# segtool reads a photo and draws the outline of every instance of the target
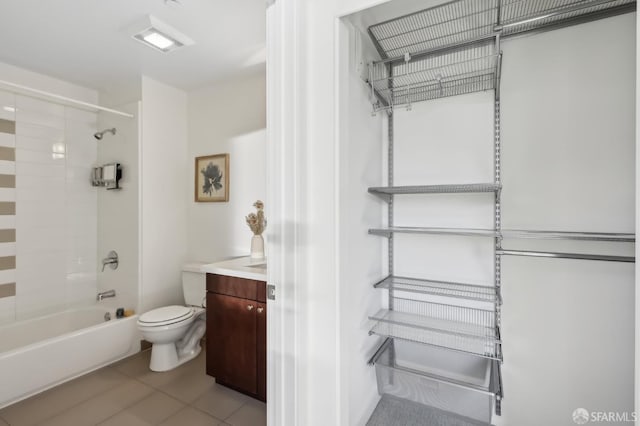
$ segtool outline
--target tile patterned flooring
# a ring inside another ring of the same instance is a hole
[[[94,425],[141,426],[152,425],[175,426],[257,426],[266,425],[266,404],[215,383],[215,379],[206,375],[204,351],[195,359],[169,372],[156,373],[149,370],[150,350],[138,354],[0,410],[0,426],[87,426]]]

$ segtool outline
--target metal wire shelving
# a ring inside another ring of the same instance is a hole
[[[506,255],[626,262],[636,261],[633,257],[595,254],[542,252],[503,249],[503,239],[532,239],[635,243],[635,234],[502,229],[501,129],[500,88],[502,57],[500,42],[506,38],[533,31],[544,31],[635,11],[636,0],[452,0],[441,5],[373,25],[367,29],[381,59],[370,64],[368,80],[374,111],[385,110],[389,113],[388,125],[387,186],[369,188],[368,192],[387,202],[388,228],[369,229],[369,234],[388,237],[388,276],[376,283],[373,287],[388,290],[388,307],[369,317],[374,323],[369,333],[387,338],[370,361],[389,375],[388,383],[396,387],[402,385],[401,375],[418,376],[406,382],[411,389],[399,389],[405,398],[414,393],[425,378],[446,383],[453,381],[397,366],[394,339],[460,352],[485,359],[490,363],[490,385],[477,389],[491,394],[495,414],[500,415],[503,396],[501,372],[502,353],[500,332],[502,257]],[[494,183],[394,186],[394,108],[422,101],[489,90],[494,93]],[[493,238],[494,252],[491,261],[495,270],[493,287],[394,275],[394,245],[397,241],[396,234],[441,235]],[[409,194],[453,194],[492,193],[494,212],[493,229],[396,226],[394,220],[394,197]]]
[[[392,288],[399,291],[455,298],[463,300],[472,300],[481,302],[496,303],[501,303],[501,299],[494,286],[487,286],[438,280],[419,279],[415,278],[395,276],[389,276],[374,284],[374,287],[380,289],[388,289]]]
[[[492,359],[501,359],[500,340],[496,325],[494,311],[475,308],[394,297],[394,310],[381,310],[368,318],[377,322],[370,330],[370,334],[401,339],[461,351]]]
[[[499,31],[505,36],[546,28],[553,24],[572,24],[636,10],[634,0],[456,0],[441,5],[370,26],[369,33],[384,61],[402,60],[406,53],[416,56],[493,38]]]
[[[385,200],[390,201],[392,195],[431,194],[469,193],[492,193],[500,190],[500,186],[493,183],[471,183],[469,184],[455,184],[433,185],[420,185],[406,186],[384,187],[372,187],[368,189],[369,193],[376,195]]]
[[[495,49],[495,44],[491,41],[463,48],[410,61],[409,59],[389,66],[381,62],[372,64],[370,68],[370,75],[369,80],[373,90],[390,105],[401,105],[439,98],[493,89],[495,86],[499,56]]]
[[[369,65],[369,81],[372,91],[372,100],[376,109],[384,109],[426,100],[495,89],[499,78],[501,55],[494,41],[532,31],[537,31],[575,24],[632,11],[637,7],[634,0],[456,0],[444,4],[371,26],[368,31],[382,59]]]

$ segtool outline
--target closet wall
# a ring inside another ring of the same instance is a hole
[[[502,106],[503,166],[503,228],[576,230],[608,232],[635,232],[635,18],[634,13],[508,41],[503,44]],[[632,412],[634,408],[634,265],[626,263],[503,257],[503,333],[505,401],[502,425],[572,425],[572,410]],[[503,247],[518,247],[633,255],[633,244],[534,242],[505,241]]]

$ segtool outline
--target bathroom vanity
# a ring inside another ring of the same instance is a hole
[[[254,263],[248,258],[241,258],[209,265],[202,268],[207,272],[206,284],[207,288],[207,332],[206,337],[207,353],[206,366],[207,374],[216,378],[216,382],[266,402],[266,317],[267,313],[266,292],[266,264]]]

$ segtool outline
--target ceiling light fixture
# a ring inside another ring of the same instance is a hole
[[[193,45],[194,41],[179,31],[151,15],[147,15],[141,20],[128,27],[127,32],[136,40],[148,46],[165,53],[170,52],[182,47]]]

